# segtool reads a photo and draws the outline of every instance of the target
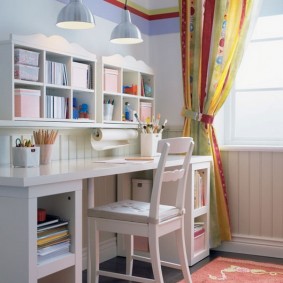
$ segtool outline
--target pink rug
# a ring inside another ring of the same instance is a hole
[[[235,283],[244,282],[270,283],[275,282],[283,282],[283,265],[265,263],[243,260],[218,257],[214,260],[192,274],[192,279],[193,283],[220,282]],[[177,283],[186,283],[184,280]]]

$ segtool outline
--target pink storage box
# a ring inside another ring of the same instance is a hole
[[[105,68],[104,71],[104,91],[115,92],[119,92],[118,85],[119,87],[118,78],[118,70],[110,69]]]
[[[141,122],[146,122],[146,119],[149,117],[151,121],[152,113],[152,104],[149,102],[140,102],[140,118]]]
[[[40,116],[40,94],[41,96],[40,90],[28,89],[15,89],[15,117],[35,118],[39,118]]]
[[[21,64],[34,66],[38,66],[39,53],[37,52],[27,50],[18,48],[17,47],[14,51],[14,63],[17,64]]]
[[[39,69],[39,67],[30,66],[19,64],[15,64],[14,67],[14,75],[15,79],[19,79],[33,81],[38,81]]]
[[[195,254],[200,252],[204,250],[205,248],[205,229],[204,228],[200,229],[201,230],[195,232],[194,235],[194,252]]]
[[[89,74],[89,65],[87,64],[75,62],[73,62],[72,65],[72,83],[73,87],[84,88],[88,88]]]

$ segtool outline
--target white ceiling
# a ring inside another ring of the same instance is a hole
[[[132,2],[136,4],[149,10],[159,9],[177,7],[178,5],[178,0],[130,0],[127,2]]]

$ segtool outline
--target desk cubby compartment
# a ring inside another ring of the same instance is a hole
[[[122,103],[123,107],[123,112],[122,116],[123,121],[128,122],[137,122],[136,117],[135,119],[134,113],[139,113],[138,107],[139,103],[137,97],[136,97],[132,95],[123,95]],[[130,109],[129,119],[128,120],[125,114],[126,103],[128,103],[128,105]]]
[[[38,208],[42,208],[46,210],[47,215],[51,215],[55,216],[59,218],[59,222],[52,224],[56,227],[57,226],[62,228],[63,227],[66,232],[60,240],[66,242],[66,248],[61,250],[59,245],[58,247],[58,252],[56,252],[56,247],[54,247],[54,256],[52,256],[52,252],[50,255],[43,253],[43,256],[38,256],[38,264],[43,264],[53,258],[55,260],[62,257],[71,255],[74,250],[72,239],[74,234],[75,224],[74,213],[72,212],[74,205],[74,192],[67,193],[55,195],[42,197],[38,199]],[[50,234],[43,239],[45,240],[40,242],[49,243],[50,245]],[[44,230],[44,227],[37,227],[42,230],[40,231]],[[48,232],[48,229],[45,229],[46,233]],[[68,242],[71,245],[67,245]]]
[[[139,77],[139,73],[135,71],[124,69],[123,72],[123,93],[128,94],[134,95],[138,95],[139,94],[138,87]]]
[[[54,215],[60,217],[61,220],[64,221],[61,227],[67,228],[67,235],[60,240],[65,241],[65,246],[60,244],[57,246],[58,250],[53,253],[40,257],[38,254],[37,267],[37,274],[38,282],[42,283],[61,282],[78,282],[79,275],[81,278],[81,231],[81,226],[80,222],[82,217],[81,210],[81,188],[78,192],[76,187],[81,186],[80,182],[74,187],[74,191],[68,191],[68,186],[72,186],[71,181],[67,184],[57,184],[58,191],[65,191],[65,192],[52,195],[41,196],[37,198],[37,208],[41,208],[46,210],[47,215]],[[39,253],[39,247],[36,252]],[[57,190],[54,188],[53,193]],[[37,236],[38,234],[38,228],[37,226]],[[39,243],[37,237],[37,245]]]
[[[76,100],[77,105],[77,109],[79,113],[79,119],[91,120],[95,120],[95,96],[93,92],[92,91],[86,92],[88,91],[84,91],[74,90],[73,92],[73,96]]]
[[[46,56],[45,72],[46,76],[46,82],[47,84],[51,84],[63,86],[69,86],[70,84],[70,72],[71,58],[66,56],[59,55],[55,53],[47,53]]]
[[[141,86],[140,95],[146,97],[153,97],[154,93],[154,82],[153,77],[152,75],[142,74],[141,75]]]
[[[207,202],[206,191],[206,187],[207,181],[206,179],[207,175],[205,171],[203,170],[196,170],[194,173],[194,209],[197,209],[206,206]]]
[[[70,90],[62,89],[58,89],[51,87],[47,87],[46,89],[45,104],[45,118],[52,119],[70,119],[70,111],[68,102],[71,96],[71,94]]]
[[[209,229],[206,215],[202,215],[194,219],[194,229],[193,248],[193,252],[194,256],[197,256],[202,253],[207,251],[208,249],[208,240],[209,242],[208,236],[208,232],[207,234],[208,229]]]

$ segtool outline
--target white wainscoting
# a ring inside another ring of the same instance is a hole
[[[226,180],[232,232],[232,241],[223,243],[219,249],[228,251],[278,257],[283,257],[283,152],[276,150],[262,148],[258,151],[254,148],[249,151],[248,149],[231,150],[227,149],[221,152]]]
[[[96,151],[92,149],[90,139],[93,129],[60,129],[59,134],[54,145],[52,155],[52,160],[63,160],[98,157],[109,156],[120,156],[125,155],[134,154],[139,152],[139,143],[135,142],[131,142],[129,146],[127,146],[120,148],[103,151]],[[10,164],[12,159],[11,148],[15,146],[15,142],[16,138],[32,139],[33,133],[33,129],[28,128],[24,129],[14,128],[0,128],[0,164]]]

